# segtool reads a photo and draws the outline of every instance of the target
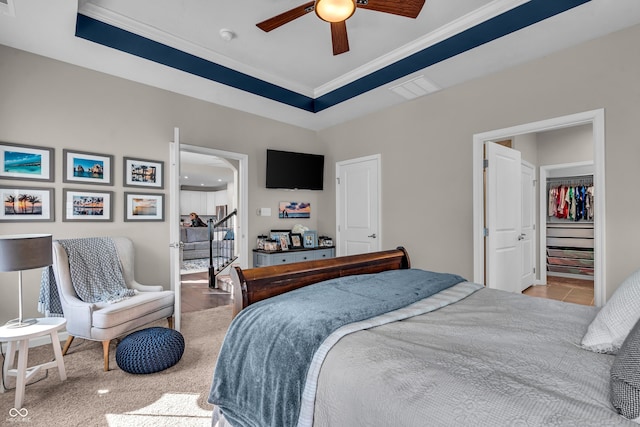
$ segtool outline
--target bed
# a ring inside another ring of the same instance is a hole
[[[600,316],[598,308],[542,299],[485,288],[455,275],[412,269],[407,252],[401,248],[390,251],[244,270],[237,267],[232,273],[234,285],[234,318],[219,354],[208,401],[215,405],[212,426],[423,426],[575,425],[580,426],[637,425],[619,414],[620,405],[612,406],[612,385],[621,383],[621,397],[632,400],[631,407],[640,406],[635,383],[611,377],[615,366],[639,366],[640,347],[631,359],[618,360],[629,353],[627,339],[618,343],[617,355],[585,350],[585,339]],[[634,326],[636,318],[625,335],[640,337],[640,327]],[[363,308],[370,299],[375,309]]]

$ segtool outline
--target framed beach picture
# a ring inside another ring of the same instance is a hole
[[[87,191],[72,189],[63,189],[63,221],[104,222],[109,222],[113,221],[113,207],[112,202],[114,193],[111,191]]]
[[[51,148],[0,142],[0,179],[14,179],[52,182],[54,179],[54,149]]]
[[[310,203],[304,202],[279,202],[279,218],[291,218],[295,219],[306,218],[310,218],[311,208]]]
[[[50,222],[54,221],[54,188],[36,188],[26,187],[0,186],[0,195],[2,202],[2,208],[0,212],[0,221],[5,222]]]
[[[114,157],[111,155],[92,153],[63,149],[63,182],[83,183],[97,185],[113,185],[113,163]]]
[[[126,192],[124,193],[125,201],[125,210],[124,221],[164,221],[164,194],[146,194]]]
[[[124,177],[123,182],[124,186],[135,187],[146,187],[162,189],[163,187],[163,171],[164,161],[159,161],[147,160],[124,157],[123,164]]]

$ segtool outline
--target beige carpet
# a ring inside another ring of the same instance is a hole
[[[61,426],[210,426],[212,406],[207,403],[207,399],[217,356],[225,333],[231,319],[231,305],[201,311],[183,314],[181,331],[186,343],[184,355],[178,364],[164,371],[146,375],[133,375],[120,370],[115,361],[115,342],[111,346],[110,372],[103,372],[102,347],[100,343],[76,339],[64,359],[68,378],[62,383],[56,369],[50,369],[47,374],[38,372],[30,382],[41,380],[26,387],[24,410],[20,415],[13,411],[15,391],[10,390],[0,395],[0,425]],[[53,360],[52,346],[48,345],[31,349],[29,355],[29,365]],[[11,377],[6,383],[12,389],[15,385],[15,378]],[[166,322],[147,325],[152,326],[166,326]]]

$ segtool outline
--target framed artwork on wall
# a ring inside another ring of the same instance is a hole
[[[112,201],[114,192],[110,191],[88,191],[72,189],[63,189],[63,221],[92,222],[109,222],[113,221],[113,208]]]
[[[126,192],[124,193],[125,203],[125,210],[124,221],[164,221],[164,194],[146,194]]]
[[[50,222],[54,221],[54,188],[48,188],[16,187],[12,186],[0,186],[0,195],[2,202],[2,209],[0,212],[0,222]]]
[[[63,182],[68,182],[89,184],[96,185],[113,185],[113,164],[114,156],[102,154],[84,152],[65,149],[63,151]]]
[[[145,187],[161,189],[163,188],[163,173],[164,161],[159,161],[147,160],[124,157],[123,160],[123,168],[124,174],[123,185],[130,187]]]
[[[291,218],[295,219],[306,218],[310,218],[311,208],[310,203],[304,202],[294,202],[279,202],[279,218]]]
[[[0,179],[13,179],[39,181],[46,181],[50,182],[54,181],[54,149],[52,148],[34,146],[0,142]]]

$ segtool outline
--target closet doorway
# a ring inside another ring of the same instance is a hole
[[[605,239],[605,189],[604,182],[605,178],[604,167],[604,110],[594,110],[586,112],[517,126],[474,135],[473,143],[474,209],[474,281],[484,284],[489,287],[498,287],[489,280],[485,280],[486,270],[485,257],[492,257],[485,249],[485,217],[490,216],[485,212],[483,172],[484,168],[483,153],[485,142],[490,141],[495,141],[532,134],[584,125],[589,125],[592,139],[593,155],[593,179],[594,185],[598,190],[593,206],[597,214],[594,218],[593,225],[594,267],[594,302],[596,306],[602,306],[606,302]],[[546,269],[546,260],[538,256],[539,273]],[[538,224],[546,224],[546,215],[539,217]],[[540,249],[547,247],[543,239],[539,245]],[[539,274],[536,282],[543,284]]]

